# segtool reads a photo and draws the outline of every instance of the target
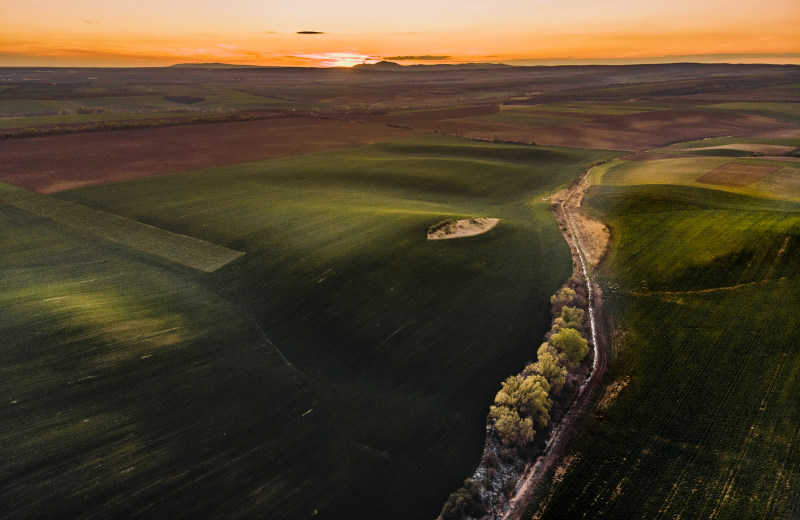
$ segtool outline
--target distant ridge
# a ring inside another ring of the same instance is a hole
[[[372,64],[365,63],[353,66],[352,68],[361,69],[377,69],[394,70],[398,70],[404,68],[404,66],[396,62],[383,60],[376,63]]]
[[[273,68],[275,67],[252,65],[241,65],[221,63],[182,63],[168,66],[168,68],[195,68],[218,69],[248,68]]]

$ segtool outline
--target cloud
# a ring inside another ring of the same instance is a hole
[[[325,32],[315,31],[299,31],[295,34],[306,35],[321,35],[326,34]]]
[[[392,61],[443,61],[447,60],[451,58],[451,56],[441,55],[410,55],[406,56],[392,56],[384,57],[385,60]]]

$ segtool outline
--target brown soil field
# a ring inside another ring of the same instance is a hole
[[[435,122],[446,120],[456,119],[496,114],[500,112],[499,107],[494,104],[487,104],[474,106],[448,108],[424,110],[369,117],[368,120],[390,124],[395,124],[412,126],[416,127],[427,122]]]
[[[697,182],[701,183],[726,186],[747,186],[771,174],[781,168],[779,166],[730,163],[726,163],[715,168],[697,179]]]
[[[0,141],[0,180],[42,193],[49,193],[86,185],[118,181],[216,166],[357,146],[418,135],[415,131],[388,127],[383,125],[314,118],[283,118],[241,122],[206,124],[59,135]]]
[[[435,119],[425,116],[426,112],[403,114],[403,124],[411,127],[482,139],[488,139],[494,135],[500,140],[530,142],[545,145],[627,150],[635,151],[645,150],[678,142],[699,139],[707,137],[734,135],[764,131],[786,126],[786,123],[762,116],[745,114],[683,110],[665,110],[618,116],[606,116],[590,121],[540,127],[523,127],[514,125],[463,119],[466,115],[457,115],[454,110],[449,118]],[[401,116],[385,116],[387,122]]]
[[[746,137],[767,138],[800,138],[800,125],[796,124],[791,125],[785,125],[781,127],[755,132],[750,135]]]

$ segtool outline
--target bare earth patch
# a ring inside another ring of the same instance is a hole
[[[601,222],[591,218],[584,213],[581,207],[583,196],[590,183],[586,175],[577,185],[561,191],[551,196],[551,200],[557,204],[561,204],[571,213],[571,222],[575,230],[580,247],[583,251],[590,266],[595,267],[606,252],[610,238],[610,230]],[[563,233],[571,234],[564,217],[556,214]]]
[[[781,168],[779,166],[746,164],[734,163],[726,163],[715,168],[697,179],[697,182],[701,183],[726,186],[747,186],[771,174]]]
[[[0,163],[0,180],[45,194],[82,186],[105,183],[300,154],[346,148],[421,135],[418,131],[388,127],[384,125],[304,117],[293,117],[250,121],[55,135],[43,137],[4,140],[0,145],[3,159]]]
[[[473,219],[466,219],[454,221],[447,221],[438,226],[435,226],[427,232],[427,240],[438,240],[460,238],[479,235],[487,232],[496,226],[499,221],[497,218],[477,218]]]

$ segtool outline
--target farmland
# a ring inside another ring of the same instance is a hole
[[[611,227],[612,249],[598,269],[609,347],[607,390],[551,482],[528,508],[544,517],[761,518],[797,517],[798,431],[800,200],[797,117],[798,68],[750,66],[519,67],[480,64],[457,66],[367,66],[350,69],[215,68],[111,69],[0,69],[0,338],[0,416],[8,427],[0,431],[0,516],[4,518],[346,518],[431,519],[481,460],[488,408],[502,381],[533,360],[551,321],[549,297],[571,275],[570,252],[552,215],[549,196],[594,166],[584,207]],[[426,230],[442,222],[485,219],[497,224],[484,234],[451,240],[427,240]]]
[[[72,203],[245,253],[207,276],[142,250],[106,241],[78,223],[85,211],[64,224],[21,210],[17,198],[0,208],[14,234],[5,240],[7,273],[3,327],[9,340],[4,351],[3,391],[10,397],[6,415],[17,426],[4,439],[6,465],[0,486],[5,515],[50,516],[58,502],[33,500],[37,495],[62,496],[83,514],[149,514],[155,506],[164,514],[247,516],[257,509],[273,518],[296,518],[314,513],[337,519],[356,506],[385,518],[432,515],[480,456],[486,407],[502,377],[530,357],[529,338],[540,336],[548,322],[547,297],[569,272],[569,252],[552,224],[543,195],[611,153],[484,144],[443,137],[425,137],[336,152],[326,152],[74,189],[36,199],[38,206]],[[427,242],[424,230],[445,217],[485,215],[502,219],[492,233],[461,241]],[[446,471],[427,472],[431,462]]]
[[[618,161],[597,169],[589,202],[591,210],[611,224],[616,243],[610,260],[600,274],[605,293],[604,310],[612,336],[611,365],[607,383],[618,388],[616,400],[601,406],[557,485],[534,506],[544,519],[586,514],[594,518],[794,518],[800,513],[794,484],[800,479],[798,385],[800,331],[795,311],[800,293],[800,209],[794,184],[798,170],[783,173],[777,168],[757,182],[720,186],[697,181],[732,159],[725,156],[634,161]]]

